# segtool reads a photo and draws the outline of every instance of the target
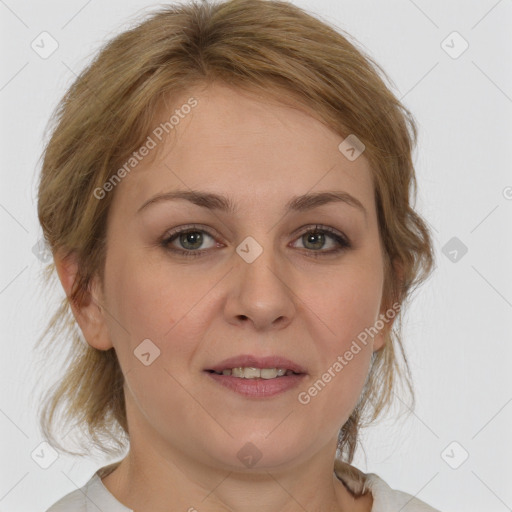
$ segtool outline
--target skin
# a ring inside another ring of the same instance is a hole
[[[270,512],[313,511],[370,511],[373,499],[368,495],[355,499],[332,472],[338,432],[356,404],[369,369],[371,353],[383,347],[384,335],[375,336],[306,406],[298,402],[297,393],[308,389],[349,348],[353,340],[387,310],[383,303],[383,250],[379,234],[370,166],[363,155],[351,162],[337,149],[342,138],[303,110],[219,84],[190,91],[176,105],[182,105],[193,94],[199,105],[177,125],[156,159],[145,158],[117,187],[108,220],[105,282],[93,281],[90,300],[72,309],[89,345],[101,350],[115,347],[125,378],[125,395],[131,443],[130,452],[115,471],[103,479],[104,485],[122,503],[136,511],[168,512],[174,510]],[[300,387],[266,399],[246,398],[218,385],[202,370],[238,354],[281,355],[299,363],[309,372]],[[150,198],[163,192],[194,189],[230,196],[239,209],[236,214],[207,209],[184,200],[156,202],[137,213],[137,209]],[[308,211],[284,213],[284,205],[295,195],[332,190],[343,190],[359,200],[367,213],[344,202],[333,202]],[[176,249],[205,252],[197,257],[185,257],[158,244],[171,229],[193,223],[203,229],[203,245],[179,236],[168,245]],[[348,236],[352,246],[334,254],[325,254],[339,245],[325,232],[325,242],[308,242],[308,234],[320,223]],[[160,348],[160,355],[149,367],[142,364],[132,353],[145,338]],[[254,238],[264,250],[254,262],[246,263],[235,250],[248,235]],[[56,260],[59,276],[68,296],[77,267],[72,258]],[[246,467],[236,455],[250,441],[263,456],[253,467]],[[166,120],[176,108],[160,112]]]

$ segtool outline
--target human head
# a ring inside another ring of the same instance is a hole
[[[162,105],[196,86],[221,82],[283,101],[283,91],[340,135],[340,142],[352,133],[365,144],[364,157],[370,163],[375,190],[375,201],[384,253],[384,305],[403,304],[415,286],[428,275],[432,264],[431,246],[427,228],[410,204],[415,182],[412,155],[416,132],[412,117],[390,91],[378,73],[378,66],[338,32],[288,3],[253,0],[236,0],[217,5],[195,4],[166,7],[141,24],[113,39],[73,84],[60,105],[53,134],[45,150],[39,193],[39,217],[45,237],[55,255],[74,254],[79,268],[70,302],[77,306],[88,300],[87,292],[94,275],[103,280],[107,218],[116,190],[105,191],[104,187],[135,151],[143,145],[155,127],[155,114]],[[123,377],[114,350],[100,351],[83,343],[72,318],[69,303],[66,299],[50,323],[72,342],[70,368],[46,410],[47,428],[54,411],[68,402],[68,419],[83,421],[99,447],[104,447],[103,437],[116,439],[118,430],[127,428],[122,385]],[[396,349],[401,349],[400,332],[388,330],[383,348],[374,354],[370,375],[360,402],[341,431],[339,446],[349,461],[353,456],[359,428],[366,414],[371,421],[391,399],[394,379],[397,374]]]

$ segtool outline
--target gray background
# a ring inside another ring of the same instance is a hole
[[[294,2],[353,35],[384,68],[395,84],[395,92],[416,117],[421,132],[415,157],[419,186],[418,208],[432,227],[438,265],[432,278],[419,290],[406,319],[405,343],[415,381],[418,402],[415,412],[396,421],[390,417],[363,433],[364,449],[354,463],[364,471],[377,473],[393,487],[406,491],[444,511],[467,512],[512,510],[510,425],[512,420],[511,333],[512,304],[511,253],[512,188],[511,155],[512,79],[512,4],[510,0],[462,1],[395,0],[391,1],[298,0]],[[32,348],[62,290],[44,291],[41,287],[41,262],[32,251],[41,234],[36,215],[36,187],[45,126],[59,98],[102,43],[126,27],[137,15],[157,5],[144,0],[77,0],[30,3],[19,0],[0,0],[2,63],[0,70],[1,145],[0,190],[1,265],[0,270],[1,357],[0,380],[0,511],[41,512],[60,497],[82,485],[105,460],[59,457],[46,470],[39,466],[52,461],[42,447],[35,410],[38,389],[58,375],[58,367],[43,372]],[[43,30],[59,43],[55,53],[43,59],[30,45],[41,44]],[[461,243],[468,249],[462,258]],[[468,49],[459,55],[467,41]]]

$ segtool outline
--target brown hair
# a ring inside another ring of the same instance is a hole
[[[100,351],[85,343],[72,314],[69,302],[81,303],[95,274],[103,278],[106,221],[114,190],[99,201],[93,192],[107,182],[132,153],[143,144],[155,123],[156,107],[163,100],[188,91],[191,87],[218,81],[284,100],[284,90],[343,138],[354,133],[363,144],[372,169],[380,234],[383,243],[385,275],[384,304],[404,304],[414,288],[428,276],[433,266],[433,253],[428,227],[410,204],[417,191],[411,152],[416,143],[417,131],[413,117],[385,84],[383,70],[340,31],[286,2],[265,0],[234,0],[212,5],[196,2],[163,8],[109,42],[69,88],[55,113],[52,133],[44,152],[39,191],[38,214],[44,236],[53,253],[76,254],[79,269],[70,298],[64,298],[40,339],[48,338],[47,346],[56,351],[58,342],[69,347],[66,373],[48,396],[41,411],[41,424],[46,437],[64,452],[77,453],[63,447],[54,432],[57,416],[68,427],[73,424],[86,434],[87,442],[109,454],[127,446],[128,435],[123,390],[123,376],[114,350]],[[358,404],[346,424],[340,429],[338,449],[347,462],[351,462],[357,445],[359,428],[375,420],[391,402],[398,376],[402,377],[414,402],[407,362],[401,342],[401,312],[388,335],[385,346],[373,355],[370,372]],[[53,261],[46,269],[47,281],[55,274]],[[401,370],[397,357],[398,348],[406,365]]]

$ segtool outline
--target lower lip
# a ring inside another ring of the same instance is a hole
[[[248,379],[222,375],[214,373],[207,372],[212,379],[229,389],[247,397],[262,398],[271,397],[279,394],[294,388],[300,383],[306,374],[292,375],[279,377],[272,379]]]

